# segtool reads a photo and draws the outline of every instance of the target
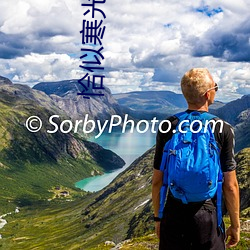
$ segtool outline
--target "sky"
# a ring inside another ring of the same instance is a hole
[[[165,0],[108,0],[104,3],[95,5],[105,13],[106,18],[99,12],[95,10],[95,18],[91,19],[91,12],[84,16],[83,13],[89,8],[80,3],[89,3],[94,0],[9,0],[0,2],[0,75],[7,77],[15,83],[25,84],[32,86],[39,82],[78,79],[82,78],[87,72],[81,68],[81,48],[94,48],[82,43],[82,36],[80,32],[82,30],[83,20],[91,20],[103,21],[102,27],[106,27],[102,41],[102,54],[105,59],[100,61],[105,70],[97,72],[105,74],[104,84],[111,89],[112,93],[118,93],[134,91],[169,90],[180,94],[180,80],[184,73],[193,67],[203,67],[208,68],[219,87],[217,100],[228,102],[250,92],[250,0],[244,0],[215,0],[205,1],[193,0],[189,1]]]

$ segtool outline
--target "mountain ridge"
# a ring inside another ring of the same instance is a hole
[[[50,82],[42,82],[37,84],[32,88],[34,89],[42,91],[49,95],[50,95],[51,99],[56,103],[58,107],[67,113],[68,116],[75,120],[85,116],[87,113],[90,119],[95,120],[99,120],[103,122],[108,119],[114,114],[122,116],[123,113],[118,104],[111,94],[111,91],[106,87],[102,90],[103,96],[94,96],[89,98],[91,99],[86,99],[79,95],[76,94],[81,91],[81,87],[77,81],[78,80],[64,80],[66,81]],[[97,90],[91,89],[92,92],[97,92]]]
[[[0,77],[0,84],[13,84],[8,78],[1,76]]]
[[[235,126],[237,122],[237,118],[241,112],[249,108],[250,108],[250,94],[246,95],[245,95],[238,99],[232,101],[226,104],[222,107],[213,112],[221,118],[228,122],[232,125]]]
[[[235,151],[237,152],[244,148],[249,147],[250,147],[250,114],[250,93],[249,95],[245,95],[240,98],[226,104],[222,107],[218,109],[213,111],[212,113],[216,115],[227,122],[228,122],[234,127],[235,133],[235,138],[236,142],[235,147]]]
[[[170,91],[133,91],[135,92],[122,93],[113,95],[118,102],[121,106],[123,111],[129,114],[133,117],[140,119],[151,119],[156,116],[159,119],[164,119],[169,116],[176,113],[183,111],[187,109],[187,104],[185,99],[183,95]],[[212,111],[221,107],[225,105],[224,103],[218,101],[214,101],[216,102],[210,106],[210,110]]]
[[[0,158],[0,180],[2,188],[5,190],[4,195],[0,199],[0,209],[7,210],[9,206],[14,206],[22,204],[24,200],[32,202],[52,197],[49,191],[53,186],[60,185],[67,186],[74,189],[75,182],[85,178],[122,167],[125,163],[118,155],[94,143],[86,141],[85,135],[58,132],[51,134],[47,133],[47,130],[53,130],[52,125],[48,122],[48,118],[52,115],[57,114],[61,117],[53,122],[59,126],[64,119],[70,119],[67,115],[55,105],[54,101],[44,93],[23,85],[6,83],[0,85]],[[41,130],[37,133],[33,133],[27,130],[25,123],[29,116],[39,116],[43,123]],[[10,179],[12,183],[10,186]]]

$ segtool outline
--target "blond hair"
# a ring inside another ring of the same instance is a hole
[[[213,81],[212,77],[208,70],[205,68],[193,68],[184,74],[181,81],[181,86],[182,92],[184,96],[188,103],[192,104],[196,104],[202,102],[201,98],[207,90],[208,89],[212,87]]]

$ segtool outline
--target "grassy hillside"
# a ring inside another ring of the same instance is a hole
[[[116,249],[123,250],[158,250],[159,241],[158,240],[155,234],[151,233],[144,236],[142,236],[123,241],[118,244],[117,243]],[[250,246],[249,237],[250,233],[244,230],[241,234],[241,240],[237,246],[231,249],[236,250],[248,250]],[[91,250],[110,250],[114,249],[113,247],[103,242],[97,246],[90,249]],[[224,219],[227,227],[228,225],[229,227],[229,219],[228,217]]]
[[[250,217],[250,148],[246,148],[242,150],[236,155],[237,169],[237,176],[240,188],[240,197],[241,201],[240,202],[241,206],[241,210],[244,210],[244,215]]]
[[[3,249],[58,249],[62,250],[75,249],[84,249],[99,250],[111,249],[111,246],[105,246],[105,241],[112,241],[123,249],[134,249],[136,250],[157,249],[158,242],[155,235],[151,235],[154,231],[154,223],[152,219],[151,184],[152,164],[154,149],[151,149],[133,163],[125,172],[121,174],[107,187],[101,191],[95,193],[85,194],[82,198],[78,197],[73,199],[73,201],[67,201],[63,198],[54,200],[37,206],[27,207],[21,209],[20,213],[7,216],[8,223],[0,232],[4,238],[1,241]],[[236,249],[248,249],[250,236],[249,227],[249,218],[242,218],[242,224],[241,241],[239,245]],[[245,149],[237,155],[237,159],[240,169],[243,165],[249,168],[249,149]],[[246,182],[242,178],[239,171],[239,182]],[[227,226],[230,219],[226,217],[225,219]],[[246,184],[240,183],[241,188]]]
[[[48,118],[55,114],[60,115],[61,119],[56,120],[59,125],[63,119],[68,118],[62,111],[58,109],[50,98],[44,93],[30,89],[28,86],[3,84],[0,87],[0,181],[1,185],[0,208],[0,214],[13,210],[15,206],[30,205],[52,197],[53,193],[48,192],[55,186],[62,186],[74,189],[74,183],[93,174],[99,174],[105,171],[123,166],[125,161],[110,151],[104,149],[96,144],[84,141],[84,136],[80,135],[75,136],[59,132],[52,134],[46,133],[47,129],[52,130],[53,127],[48,123]],[[43,122],[43,127],[38,133],[31,133],[25,126],[26,119],[33,115],[38,115]]]
[[[81,222],[81,212],[83,201],[78,199],[78,201],[64,201],[56,200],[38,205],[34,205],[29,207],[20,208],[20,213],[9,215],[5,218],[9,223],[2,229],[0,231],[3,239],[0,242],[0,248],[8,250],[15,249],[25,250],[44,249],[68,249],[81,249],[80,247],[83,243],[83,225]]]
[[[138,159],[125,174],[121,174],[109,187],[100,192],[89,194],[85,194],[81,199],[78,197],[72,198],[73,201],[68,201],[64,198],[55,199],[50,202],[46,202],[21,208],[20,213],[7,216],[6,219],[8,222],[0,232],[3,238],[0,243],[4,249],[88,249],[107,240],[112,240],[117,243],[128,237],[127,236],[130,228],[129,223],[134,216],[140,216],[145,206],[151,206],[151,202],[143,204],[145,201],[150,200],[150,170],[147,160],[152,159],[153,149],[151,152]],[[152,232],[153,228],[152,221],[148,218],[148,227]],[[145,171],[141,167],[145,166]],[[150,217],[151,213],[146,216]]]

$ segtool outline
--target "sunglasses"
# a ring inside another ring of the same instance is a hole
[[[215,86],[206,90],[206,92],[202,95],[204,95],[209,91],[215,89],[216,93],[218,91],[218,87],[219,88],[217,83],[215,83]]]

